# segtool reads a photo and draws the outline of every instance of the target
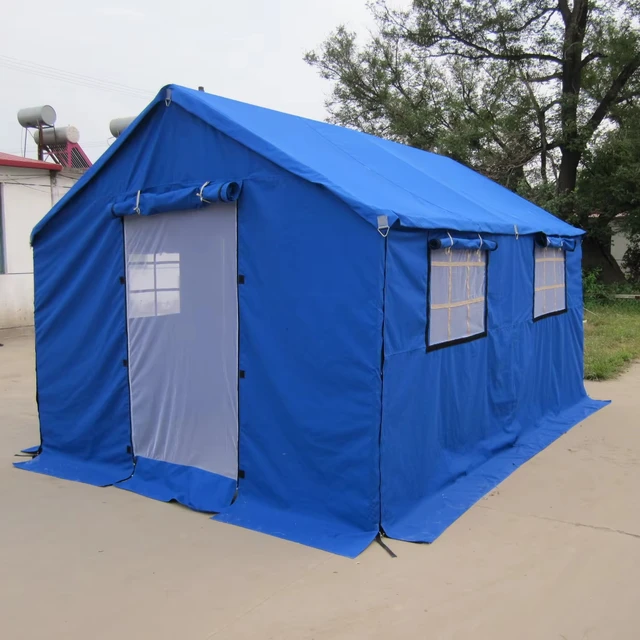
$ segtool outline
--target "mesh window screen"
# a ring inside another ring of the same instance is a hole
[[[195,467],[234,479],[237,473],[238,433],[238,319],[235,203],[220,203],[204,209],[146,216],[130,216],[125,219],[125,243],[127,262],[127,302],[132,428],[134,455],[176,464]]]
[[[431,251],[430,275],[429,346],[441,345],[483,334],[485,333],[486,281],[487,255],[484,251],[438,249]]]
[[[534,318],[539,318],[554,313],[566,310],[565,264],[566,256],[565,252],[562,248],[542,247],[535,245],[535,276],[534,285],[535,289],[534,302]]]

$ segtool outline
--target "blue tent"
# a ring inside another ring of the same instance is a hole
[[[218,513],[215,519],[353,557],[381,533],[400,540],[431,542],[479,498],[560,435],[603,405],[587,397],[583,384],[583,306],[581,284],[581,231],[450,159],[358,132],[168,85],[33,232],[37,378],[41,444],[24,469],[99,486],[113,485],[164,501],[176,500],[196,510]]]

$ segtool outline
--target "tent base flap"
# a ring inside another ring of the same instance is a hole
[[[13,464],[16,468],[64,479],[88,484],[101,487],[109,486],[128,478],[133,470],[132,460],[129,464],[123,462],[118,464],[99,464],[69,457],[61,454],[44,449],[41,454],[28,461]]]
[[[598,401],[587,398],[567,410],[553,417],[548,417],[543,424],[524,433],[512,447],[505,449],[468,474],[462,477],[439,493],[427,497],[399,518],[383,521],[383,529],[388,537],[404,541],[429,543],[434,541],[453,523],[478,501],[526,462],[532,458],[577,424],[608,404],[608,401]]]
[[[234,525],[350,558],[355,558],[367,548],[378,534],[377,530],[366,531],[336,520],[326,521],[296,512],[286,511],[264,505],[253,499],[240,497],[229,509],[211,519],[216,521]]]
[[[212,513],[219,512],[231,504],[236,488],[236,480],[194,467],[155,460],[143,457],[137,457],[135,471],[130,478],[118,484],[118,488],[126,490],[157,500],[165,502],[176,501],[185,506],[197,511]]]

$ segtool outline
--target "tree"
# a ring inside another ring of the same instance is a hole
[[[381,0],[370,5],[376,21],[376,33],[360,47],[356,35],[339,26],[316,51],[307,53],[306,60],[334,85],[328,106],[332,121],[451,156],[541,203],[574,223],[577,219],[575,192],[582,161],[596,142],[596,133],[617,126],[624,106],[633,106],[640,97],[640,39],[638,30],[639,0],[492,0],[415,0],[408,11],[392,10]]]
[[[608,241],[612,223],[630,239],[631,243],[624,260],[626,269],[634,279],[640,280],[640,107],[623,107],[622,112],[616,114],[620,122],[620,126],[602,134],[596,144],[585,153],[582,163],[583,167],[578,177],[575,200],[579,218],[583,226],[589,225],[592,236],[598,237],[604,243]],[[589,217],[591,222],[587,223]]]

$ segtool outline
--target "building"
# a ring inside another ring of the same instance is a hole
[[[0,329],[33,325],[33,261],[30,243],[30,233],[34,226],[69,189],[80,175],[78,171],[64,168],[60,165],[4,153],[0,153]]]
[[[610,226],[612,234],[611,239],[611,254],[622,269],[623,267],[623,260],[630,243],[623,224],[623,219],[626,214],[619,214],[611,221]]]
[[[583,264],[584,270],[588,272],[595,268],[600,270],[599,276],[604,283],[613,283],[619,281],[621,274],[627,273],[623,266],[625,255],[630,246],[630,242],[627,232],[625,221],[627,213],[623,212],[614,216],[608,223],[608,231],[610,235],[608,245],[599,249],[603,253],[604,261],[599,263],[589,260],[585,260]],[[597,211],[588,216],[592,221],[597,222],[601,214]]]

